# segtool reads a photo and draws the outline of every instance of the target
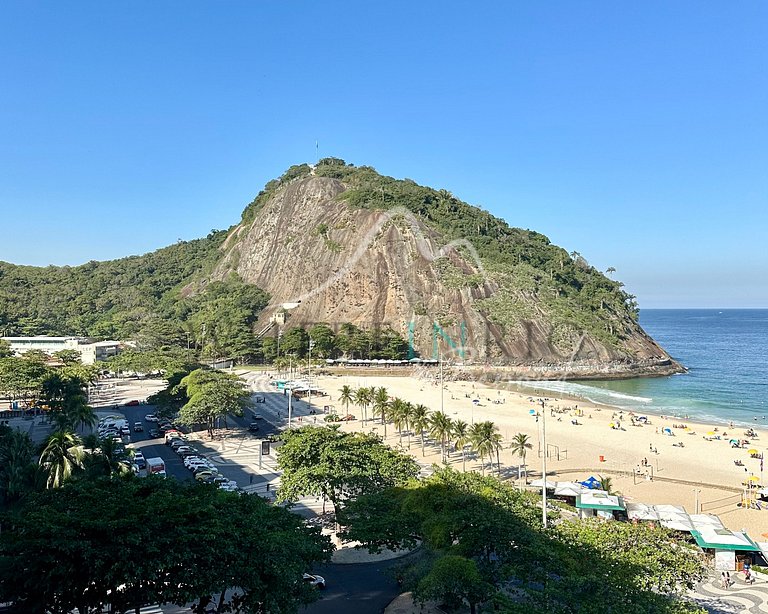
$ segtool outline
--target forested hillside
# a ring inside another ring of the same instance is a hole
[[[215,231],[203,239],[179,243],[148,254],[111,261],[91,262],[75,267],[44,267],[21,266],[0,262],[0,331],[4,336],[21,335],[81,335],[99,338],[136,339],[150,347],[204,342],[213,356],[223,349],[245,351],[254,344],[250,328],[267,302],[267,296],[256,287],[242,283],[234,276],[208,285],[205,292],[183,296],[182,290],[191,280],[203,278],[214,262],[226,232]],[[198,333],[206,330],[205,338]]]

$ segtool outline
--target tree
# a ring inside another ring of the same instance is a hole
[[[387,422],[389,418],[388,414],[390,407],[389,395],[387,389],[383,387],[375,388],[374,390],[372,401],[372,412],[374,416],[379,416],[384,427],[384,437],[387,438]]]
[[[11,428],[5,425],[0,425],[0,503],[7,504],[17,502],[33,489],[35,469],[34,445],[28,434]]]
[[[433,412],[430,416],[430,422],[429,426],[430,434],[434,439],[440,441],[441,445],[442,458],[442,462],[445,463],[447,458],[446,444],[448,439],[451,435],[453,427],[452,421],[448,415],[441,411]]]
[[[471,614],[475,614],[478,604],[488,599],[496,590],[492,585],[484,579],[475,561],[461,556],[449,554],[438,558],[429,571],[419,582],[414,593],[414,597],[423,603],[429,600],[437,600],[451,610],[461,607],[466,602],[469,606]]]
[[[250,392],[244,388],[244,383],[235,375],[204,369],[197,369],[182,379],[179,385],[186,388],[186,393],[188,400],[179,412],[179,422],[186,425],[205,424],[210,437],[213,437],[213,430],[220,419],[226,420],[227,414],[242,416],[245,409],[251,407]]]
[[[392,399],[390,406],[390,415],[394,427],[398,429],[399,439],[399,444],[402,448],[402,436],[403,430],[406,426],[412,409],[409,403],[399,398]]]
[[[454,446],[456,449],[461,451],[463,467],[463,471],[466,471],[466,454],[464,448],[466,444],[470,442],[469,430],[469,426],[465,421],[457,420],[453,422],[452,436],[454,439]]]
[[[13,357],[13,352],[10,343],[4,339],[0,339],[0,358],[4,358]]]
[[[352,388],[348,385],[344,385],[340,390],[339,400],[344,406],[346,414],[350,413],[349,412],[349,403],[353,402],[354,396],[354,392]]]
[[[307,356],[310,338],[307,332],[301,327],[294,327],[284,334],[281,341],[281,349],[286,354],[291,354],[297,358],[303,358]]]
[[[422,404],[417,404],[414,408],[411,420],[414,430],[418,432],[420,436],[422,452],[422,456],[425,457],[425,438],[424,434],[430,424],[430,416],[428,408]]]
[[[561,522],[544,532],[536,504],[541,500],[534,494],[521,491],[493,477],[455,471],[443,466],[426,479],[358,497],[344,509],[345,539],[356,540],[375,553],[385,546],[392,549],[422,545],[422,557],[401,564],[397,572],[405,590],[413,590],[416,597],[454,600],[483,601],[499,587],[515,586],[513,598],[504,590],[492,597],[507,612],[654,612],[667,614],[702,611],[676,597],[703,577],[702,561],[684,538],[657,527],[595,521]],[[447,557],[459,557],[476,565],[476,575],[471,564],[455,559],[441,562]],[[471,586],[480,590],[471,596],[460,593]],[[490,585],[478,584],[478,577]]]
[[[526,463],[526,455],[528,449],[532,449],[532,445],[530,442],[530,437],[526,434],[518,433],[512,438],[511,447],[512,453],[518,455],[521,459],[521,465],[518,471],[518,476],[522,475],[522,468]],[[527,470],[526,472],[526,482],[527,480]]]
[[[59,488],[70,478],[75,470],[82,467],[82,455],[79,448],[81,441],[74,433],[63,431],[56,431],[49,436],[40,458],[39,463],[47,475],[47,488]]]
[[[481,470],[484,475],[485,468],[484,460],[488,455],[492,459],[496,446],[493,436],[496,426],[491,422],[490,421],[475,423],[470,430],[470,437],[473,447],[481,459]]]
[[[0,536],[0,599],[14,602],[17,611],[67,613],[77,608],[84,613],[100,612],[110,602],[115,613],[136,610],[147,604],[172,603],[182,606],[196,601],[201,611],[213,594],[221,594],[218,611],[265,612],[296,612],[299,606],[316,598],[316,592],[301,581],[301,573],[310,571],[313,564],[329,560],[331,545],[318,529],[306,526],[301,518],[278,506],[269,506],[259,497],[225,493],[209,485],[153,478],[141,478],[77,480],[58,489],[32,495],[20,513],[5,521]]]
[[[613,480],[611,476],[603,477],[602,475],[598,475],[599,480],[601,485],[601,489],[605,491],[610,495],[617,494],[613,490]]]
[[[314,353],[320,358],[332,358],[336,356],[336,341],[335,334],[331,328],[326,324],[317,324],[310,328],[309,333],[310,338],[314,341]]]
[[[355,391],[355,402],[361,409],[363,413],[363,418],[362,422],[364,425],[367,420],[367,409],[373,399],[372,388],[362,387]]]
[[[342,503],[362,494],[374,492],[406,482],[416,476],[419,471],[418,464],[409,456],[391,449],[376,436],[362,433],[344,433],[333,427],[304,427],[283,433],[284,443],[278,450],[278,465],[283,472],[278,497],[278,501],[294,501],[303,496],[321,496],[329,498],[337,514]]]
[[[71,365],[81,363],[82,355],[78,350],[70,349],[65,349],[56,352],[52,355],[66,365]]]

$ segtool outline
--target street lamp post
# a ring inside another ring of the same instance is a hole
[[[284,389],[287,391],[288,395],[288,429],[292,428],[291,427],[292,407],[292,390],[293,389],[289,388]]]
[[[547,457],[546,436],[546,417],[545,404],[544,400],[541,400],[542,412],[542,443],[543,447],[542,466],[543,481],[542,488],[542,518],[543,528],[547,529],[547,491],[546,487],[547,483],[547,472],[546,461]]]

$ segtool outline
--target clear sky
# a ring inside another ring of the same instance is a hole
[[[768,307],[768,3],[761,0],[738,2],[379,2],[13,2],[0,3],[0,210],[3,233],[0,260],[24,264],[73,264],[141,253],[232,225],[263,184],[293,164],[314,161],[316,139],[321,157],[330,155],[451,192],[519,226],[538,230],[570,251],[577,250],[601,270],[612,266],[643,307]]]

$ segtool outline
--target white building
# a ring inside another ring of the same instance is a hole
[[[8,342],[12,351],[17,355],[21,355],[31,350],[38,350],[50,355],[62,350],[75,350],[81,353],[81,360],[83,364],[92,364],[97,361],[102,361],[119,353],[121,345],[119,341],[99,341],[95,342],[90,339],[81,337],[62,337],[37,336],[33,337],[1,337]]]

